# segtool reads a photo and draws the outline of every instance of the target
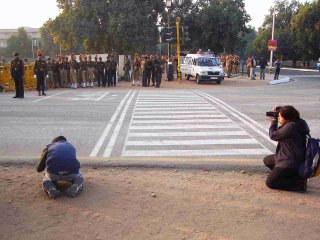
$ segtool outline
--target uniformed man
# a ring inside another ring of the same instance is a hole
[[[53,76],[54,84],[54,88],[59,88],[61,86],[60,73],[60,67],[59,58],[57,55],[55,61],[54,59],[52,64],[53,66]]]
[[[81,60],[79,64],[80,71],[81,75],[82,82],[81,86],[85,88],[87,85],[87,79],[86,74],[87,76],[87,59],[85,55],[82,55]]]
[[[11,77],[14,79],[16,92],[15,96],[12,98],[24,98],[24,87],[23,83],[25,74],[24,68],[24,64],[22,60],[20,59],[19,54],[20,53],[15,52],[13,55],[14,58],[13,59],[11,62]]]
[[[51,87],[53,87],[54,83],[53,72],[53,60],[50,59],[52,58],[48,58],[47,61],[47,65],[48,75],[47,84]]]
[[[111,60],[109,56],[108,56],[106,61],[105,64],[105,77],[107,84],[108,87],[112,86],[112,82],[111,67]]]
[[[112,86],[116,87],[117,79],[117,75],[116,77],[117,71],[117,63],[114,57],[115,56],[111,56],[111,61],[110,65],[111,71],[110,69],[111,76]]]
[[[71,56],[71,60],[69,64],[70,68],[70,72],[71,88],[72,88],[76,89],[77,87],[77,72],[79,69],[79,64],[76,59],[74,53],[72,53]]]
[[[45,79],[47,75],[47,65],[45,61],[42,56],[42,53],[39,49],[37,53],[38,57],[36,61],[35,60],[34,69],[34,73],[35,77],[37,80],[37,87],[38,95],[41,96],[41,92],[45,97]]]
[[[68,87],[67,70],[67,65],[66,60],[64,56],[63,55],[60,59],[60,67],[59,65],[60,73],[61,87],[65,88]]]
[[[149,87],[150,85],[151,76],[152,70],[152,59],[151,61],[150,56],[147,56],[146,59],[144,68],[145,72],[146,79],[145,80],[145,86],[143,87]]]
[[[97,81],[98,87],[100,87],[102,85],[104,88],[106,85],[105,77],[104,75],[105,65],[103,61],[102,62],[102,57],[99,57],[99,61],[97,63],[97,74],[98,72]]]
[[[158,88],[160,87],[162,75],[163,71],[162,73],[162,62],[160,58],[159,60],[157,56],[155,56],[155,58],[153,62],[153,67],[155,75],[155,87]]]
[[[87,87],[93,87],[94,77],[94,73],[95,69],[94,67],[95,63],[92,60],[92,59],[91,55],[88,56],[87,67]]]

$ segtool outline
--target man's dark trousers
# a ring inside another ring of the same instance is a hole
[[[16,94],[15,96],[19,98],[23,98],[24,96],[24,91],[23,80],[22,76],[18,75],[20,76],[16,75],[18,76],[14,76],[14,80],[15,84]]]
[[[272,154],[267,156],[263,159],[264,163],[271,171],[266,181],[266,184],[269,188],[274,189],[279,189],[291,191],[299,191],[304,182],[303,178],[299,176],[298,171],[298,169],[294,168],[289,168],[275,167],[275,154]]]
[[[45,75],[41,73],[38,73],[37,76],[37,90],[40,94],[41,91],[43,95],[45,90],[45,85],[44,83],[45,79]]]

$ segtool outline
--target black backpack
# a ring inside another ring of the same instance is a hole
[[[314,177],[320,175],[320,158],[319,160],[320,154],[320,139],[318,139],[312,138],[308,133],[307,137],[306,150],[306,155],[305,162],[300,166],[299,170],[299,174],[301,177],[308,178]]]

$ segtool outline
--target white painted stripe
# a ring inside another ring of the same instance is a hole
[[[187,125],[169,126],[131,126],[131,129],[142,130],[148,130],[165,129],[205,129],[228,129],[226,128],[233,129],[239,129],[239,126],[238,126],[234,124],[224,124],[220,125]]]
[[[177,107],[209,107],[212,105],[207,104],[203,103],[205,104],[182,104],[184,103],[179,104],[175,103],[176,104],[171,104],[167,106],[172,108]],[[163,104],[159,103],[161,104],[138,104],[135,106],[140,107],[148,107],[150,108],[158,106],[163,106]],[[169,104],[168,102],[167,104]]]
[[[187,123],[220,123],[233,122],[229,119],[225,118],[226,119],[191,119],[173,120],[135,120],[134,119],[133,124],[144,124],[142,123],[149,124],[154,124],[158,123],[162,124]]]
[[[72,91],[70,90],[62,92],[61,92],[53,95],[42,98],[37,100],[33,101],[34,103],[44,100],[48,99],[61,94],[66,93]]]
[[[154,109],[151,111],[152,110],[146,111],[148,110],[140,111],[139,113],[135,113],[135,116],[140,115],[151,115],[168,114],[178,114],[176,113],[183,114],[199,114],[204,113],[202,114],[215,113],[215,112],[218,113],[217,111],[199,111],[182,111],[178,110],[174,111],[158,111]]]
[[[99,101],[103,99],[103,98],[109,94],[109,92],[107,92],[105,93],[95,100],[93,101]]]
[[[128,136],[131,137],[188,137],[215,136],[243,136],[247,135],[247,133],[243,131],[224,131],[218,132],[220,131],[208,132],[166,132],[160,131],[162,132],[142,133],[129,132]]]
[[[189,145],[233,145],[240,144],[238,145],[247,144],[259,144],[258,140],[252,139],[209,139],[205,140],[165,140],[145,141],[128,141],[127,144],[129,146],[163,146],[168,145],[166,146],[171,146],[178,145],[176,146]]]
[[[190,99],[187,101],[139,101],[138,100],[137,105],[143,105],[147,104],[149,105],[153,104],[157,105],[164,104],[198,104],[200,105],[206,102],[202,101],[190,101]]]
[[[115,144],[116,140],[118,136],[124,121],[126,115],[129,107],[136,92],[134,91],[129,99],[126,104],[124,108],[117,124],[115,127],[112,135],[107,146],[103,155],[103,157],[110,157]]]
[[[120,112],[122,108],[122,107],[129,96],[131,92],[130,90],[125,97],[123,99],[118,107],[110,120],[107,125],[99,139],[89,156],[92,157],[96,157],[99,151],[105,140],[111,129],[111,128]]]
[[[163,106],[153,106],[152,108],[148,107],[136,107],[135,111],[140,111],[149,110],[149,109],[153,111],[164,110],[173,110],[171,109],[180,110],[216,110],[216,108],[214,107],[179,107]]]
[[[225,118],[225,115],[221,114],[216,114],[198,115],[195,114],[191,115],[160,115],[144,116],[146,115],[140,116],[135,114],[134,116],[134,120],[139,119],[157,119],[161,118],[162,119],[199,119],[216,118]]]
[[[272,153],[269,150],[265,149],[217,149],[215,150],[154,150],[150,151],[138,150],[125,150],[122,156],[173,156],[171,157],[180,156],[228,156],[249,155],[264,155]]]
[[[197,92],[201,95],[207,98],[212,100],[218,105],[222,108],[229,112],[232,115],[244,123],[244,124],[252,129],[263,137],[267,140],[274,145],[277,145],[277,143],[271,140],[269,136],[264,132],[260,130],[256,127],[254,125],[261,127],[263,129],[264,129],[261,125],[252,119],[240,112],[230,106],[222,101],[218,99],[207,94],[203,93],[199,91],[195,91]],[[250,121],[253,124],[249,124]]]
[[[188,97],[182,97],[184,98],[178,97],[168,97],[160,98],[162,97],[152,98],[139,98],[138,101],[169,101],[173,100],[173,101],[175,100],[180,101],[185,100],[190,101],[190,96]]]

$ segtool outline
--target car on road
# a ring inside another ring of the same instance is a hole
[[[317,68],[320,72],[320,57],[316,65]]]
[[[205,54],[187,54],[183,60],[181,66],[181,73],[184,74],[187,80],[190,80],[191,77],[194,77],[197,83],[199,84],[203,82],[215,82],[219,85],[224,79],[225,74],[223,69],[220,64],[220,59],[213,55]]]

